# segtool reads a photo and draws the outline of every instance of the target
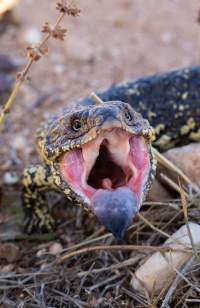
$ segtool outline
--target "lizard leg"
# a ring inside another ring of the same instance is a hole
[[[26,169],[23,174],[22,181],[22,200],[25,213],[24,225],[25,231],[29,233],[37,231],[47,232],[51,232],[55,227],[55,222],[50,212],[46,198],[45,191],[50,190],[55,190],[55,186],[53,181],[53,177],[49,166],[36,165]]]

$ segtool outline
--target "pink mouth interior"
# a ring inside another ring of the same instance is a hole
[[[97,191],[101,189],[114,190],[120,187],[127,187],[137,195],[139,207],[142,196],[142,192],[148,176],[150,168],[150,161],[147,146],[143,137],[131,135],[119,128],[104,131],[94,140],[82,146],[63,155],[61,162],[61,170],[63,177],[76,193],[81,196],[88,205],[91,206],[93,197]]]

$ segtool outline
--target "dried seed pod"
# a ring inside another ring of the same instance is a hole
[[[62,40],[63,41],[67,31],[67,29],[63,28],[62,28],[59,26],[58,26],[53,30],[52,31],[52,37],[56,39]]]
[[[52,31],[52,27],[49,22],[45,22],[43,26],[42,27],[42,32],[44,33],[48,33],[49,35]]]
[[[56,9],[60,11],[61,13],[65,13],[74,17],[79,15],[80,13],[80,9],[78,9],[75,5],[69,4],[71,5],[68,5],[66,0],[61,0],[57,2],[57,4]]]
[[[40,51],[36,46],[34,47],[27,47],[27,57],[32,60],[34,61],[38,61],[41,57]]]

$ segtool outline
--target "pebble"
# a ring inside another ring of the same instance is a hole
[[[4,184],[9,185],[14,185],[18,183],[19,181],[19,176],[14,172],[6,172],[4,175],[3,181],[4,179]]]
[[[0,258],[5,259],[10,263],[16,261],[18,259],[19,255],[19,247],[17,245],[10,243],[4,243],[6,244],[2,243],[4,244],[0,244]]]
[[[14,264],[9,264],[7,265],[6,265],[1,268],[0,267],[0,272],[3,273],[11,273],[9,272],[13,271],[14,267]]]
[[[131,281],[131,286],[136,290],[143,292],[144,288],[150,294],[157,294],[166,287],[167,283],[169,284],[175,279],[176,273],[175,269],[179,270],[189,259],[191,257],[192,253],[186,250],[184,251],[175,251],[172,250],[167,252],[157,252],[150,256],[135,272]],[[167,240],[162,247],[165,246],[175,249],[185,249],[185,247],[191,248],[191,243],[190,238],[188,234],[187,226],[184,225],[171,235],[170,239]],[[189,222],[188,226],[189,226],[194,245],[198,248],[200,243],[199,232],[200,234],[200,225],[195,223]]]
[[[176,166],[180,168],[183,172],[192,182],[200,187],[200,143],[193,143],[187,146],[177,147],[169,150],[164,153],[164,156]],[[170,178],[177,182],[177,175],[173,172],[165,168],[159,164],[157,170],[157,176],[153,183],[152,188],[151,188],[147,197],[147,200],[155,202],[165,201],[170,199],[173,197],[167,189],[166,191],[166,184],[162,185],[160,181],[159,174],[162,173],[166,174]]]
[[[189,178],[189,179],[200,187],[200,143],[194,143],[189,145],[172,149],[167,151],[164,155],[167,158],[183,171]],[[175,176],[174,175],[173,172],[168,172],[171,177]]]
[[[48,268],[49,266],[49,264],[47,263],[42,263],[40,267],[41,270],[44,270]]]
[[[44,247],[42,250],[41,248],[38,252],[37,250],[36,257],[40,258],[42,256],[46,253],[46,249]]]
[[[56,255],[62,251],[63,249],[62,245],[59,243],[53,243],[49,248],[49,253],[53,255]]]
[[[16,135],[12,142],[13,147],[17,150],[24,150],[24,149],[26,146],[27,142],[24,136],[20,135]]]

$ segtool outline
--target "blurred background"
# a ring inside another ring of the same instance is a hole
[[[7,184],[14,183],[18,180],[11,172],[16,171],[18,176],[23,168],[29,164],[37,162],[38,158],[34,142],[34,132],[42,121],[48,119],[49,115],[55,113],[61,107],[82,96],[87,96],[90,92],[105,88],[114,83],[121,82],[125,80],[138,78],[144,75],[158,73],[199,63],[200,55],[200,27],[198,20],[200,5],[199,1],[177,0],[84,0],[75,2],[81,10],[80,16],[75,18],[66,17],[62,25],[68,29],[66,39],[62,42],[51,39],[49,43],[49,54],[33,65],[30,75],[31,80],[25,83],[6,121],[0,140],[0,163],[1,181]],[[18,65],[22,67],[26,62],[26,47],[42,40],[41,26],[47,21],[54,24],[59,13],[55,8],[56,1],[42,0],[21,0],[14,6],[12,14],[12,22],[8,22],[5,27],[0,26],[0,54],[6,54]],[[14,79],[15,73],[9,73],[9,77]],[[3,97],[3,89],[0,96]]]

